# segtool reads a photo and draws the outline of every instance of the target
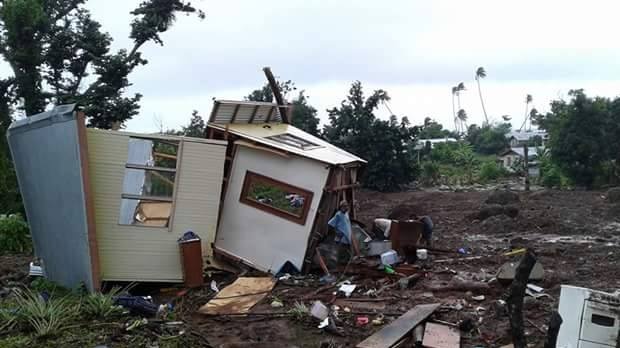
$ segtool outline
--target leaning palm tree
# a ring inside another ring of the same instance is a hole
[[[458,124],[458,120],[455,108],[455,97],[458,92],[457,86],[453,86],[451,90],[452,92],[452,105],[454,122],[455,128],[455,132],[459,133]]]
[[[483,98],[481,93],[480,80],[481,79],[485,78],[487,75],[485,69],[482,67],[478,67],[476,71],[475,78],[477,83],[479,94],[479,96],[484,115],[485,119],[485,124],[488,125],[489,123],[487,113],[485,107]]]
[[[459,110],[461,110],[460,95],[461,92],[466,90],[465,86],[463,82],[461,82],[456,86],[457,92],[456,91],[457,101],[457,105]]]
[[[464,109],[460,109],[457,114],[458,120],[460,121],[462,133],[463,132],[464,134],[466,129],[467,131],[467,115]]]
[[[529,105],[533,100],[532,95],[528,94],[527,93],[526,99],[525,110],[525,114],[524,121],[522,125],[519,130],[519,131],[523,130],[526,124],[529,117],[528,111],[529,109]]]

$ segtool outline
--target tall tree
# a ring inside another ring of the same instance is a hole
[[[204,138],[206,130],[206,124],[204,120],[197,110],[193,110],[190,122],[187,126],[183,126],[182,131],[178,134],[187,136],[192,137]]]
[[[0,3],[0,54],[9,64],[13,72],[10,104],[15,105],[27,115],[32,115],[43,111],[49,103],[80,103],[89,119],[89,125],[102,128],[109,128],[115,123],[123,123],[138,113],[141,95],[125,96],[126,88],[130,86],[128,76],[138,66],[147,64],[140,51],[144,44],[151,42],[163,44],[160,34],[167,31],[172,25],[178,13],[196,13],[204,19],[204,13],[197,10],[188,3],[178,0],[148,0],[141,2],[131,14],[135,16],[131,24],[130,37],[134,44],[129,50],[123,49],[111,53],[112,37],[101,30],[101,25],[93,19],[85,6],[86,0],[5,0]]]
[[[523,130],[526,125],[527,122],[529,117],[529,105],[533,100],[532,95],[528,94],[527,95],[525,101],[525,112],[524,121],[522,125],[519,130],[519,131]]]
[[[458,92],[458,90],[457,86],[453,86],[451,89],[452,95],[452,107],[454,124],[456,133],[460,133],[459,132],[458,120],[455,106],[455,98]]]
[[[400,121],[393,114],[388,121],[377,119],[374,112],[381,103],[390,100],[387,92],[383,90],[375,90],[368,98],[364,95],[361,82],[357,81],[352,84],[346,100],[342,101],[340,106],[328,110],[330,123],[324,127],[323,135],[330,142],[367,160],[368,164],[361,179],[365,187],[385,191],[397,190],[403,184],[411,182],[417,176],[417,168],[411,151],[408,151],[408,146],[416,141],[417,127],[411,127],[407,118],[403,117]]]
[[[443,125],[439,123],[435,120],[429,117],[426,117],[423,126],[419,127],[419,131],[418,135],[420,139],[426,139],[443,138],[451,136],[451,132],[448,130],[443,128]]]
[[[464,109],[460,109],[457,114],[458,119],[460,123],[460,127],[463,131],[463,133],[466,133],[467,125],[467,119],[468,117]]]
[[[460,82],[456,87],[457,105],[459,110],[463,109],[461,107],[460,96],[461,92],[465,91],[466,90],[465,86],[463,82]]]
[[[485,124],[489,124],[488,117],[485,106],[481,91],[480,80],[484,78],[486,78],[487,74],[484,68],[482,67],[478,67],[476,71],[475,78],[477,83],[479,94],[479,96],[481,104],[485,118]]]

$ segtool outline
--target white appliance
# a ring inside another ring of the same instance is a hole
[[[620,291],[612,294],[585,288],[562,285],[559,306],[559,312],[563,320],[559,333],[557,344],[557,348],[614,348],[620,346],[619,334],[620,330]]]

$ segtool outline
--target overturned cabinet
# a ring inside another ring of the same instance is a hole
[[[83,282],[88,289],[97,289],[102,280],[180,282],[183,278],[177,239],[189,229],[203,239],[203,256],[206,261],[212,255],[211,246],[217,226],[226,142],[195,138],[142,134],[86,128],[83,114],[72,105],[64,105],[47,112],[14,122],[10,127],[7,134],[34,243],[36,256],[41,259],[47,278],[72,288]]]
[[[225,165],[221,215],[214,245],[214,253],[243,262],[259,270],[277,273],[287,261],[300,271],[309,270],[316,245],[327,234],[327,222],[342,200],[354,202],[360,168],[366,161],[281,120],[280,112],[287,112],[286,108],[271,103],[224,101],[216,101],[207,126],[208,139],[227,141],[228,145]],[[352,203],[350,214],[354,219],[355,207]]]

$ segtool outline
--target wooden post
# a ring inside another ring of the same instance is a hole
[[[268,67],[264,67],[263,70],[270,86],[279,109],[281,118],[283,123],[289,123],[289,119],[286,107],[278,85],[270,68]]]
[[[557,338],[559,333],[560,327],[563,322],[561,315],[557,311],[553,311],[550,319],[547,336],[546,341],[543,348],[556,348]]]
[[[523,146],[524,152],[524,165],[525,185],[525,191],[530,191],[529,171],[528,151],[528,147],[527,143]]]
[[[526,253],[521,260],[515,272],[515,276],[509,290],[508,297],[506,301],[510,323],[510,329],[514,348],[526,348],[527,346],[526,338],[524,332],[523,305],[523,301],[530,273],[534,266],[537,260],[534,252],[528,249]]]

